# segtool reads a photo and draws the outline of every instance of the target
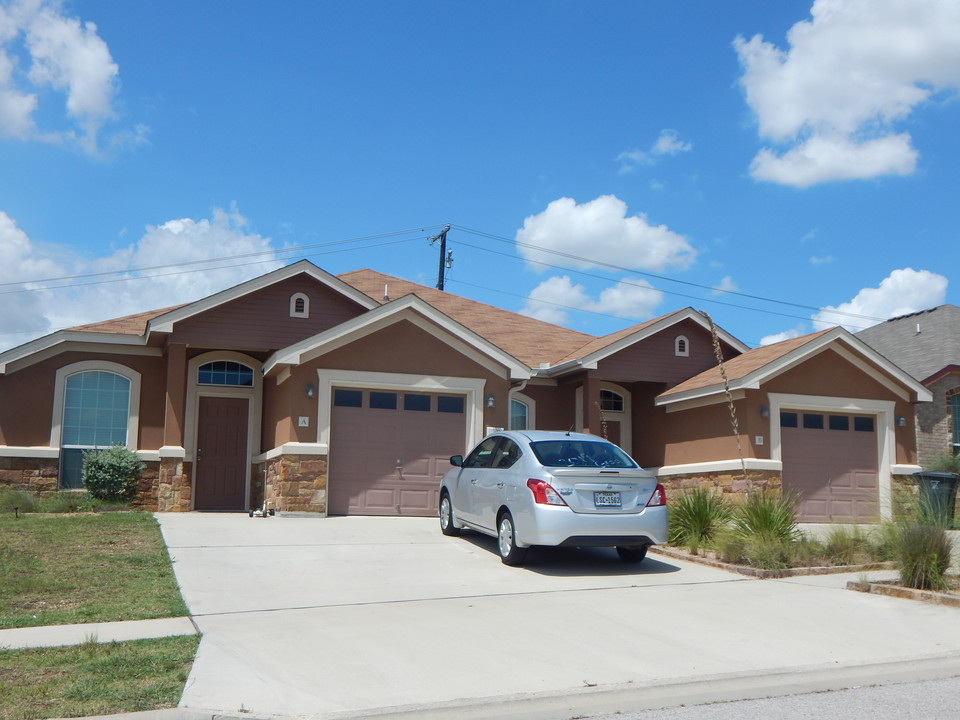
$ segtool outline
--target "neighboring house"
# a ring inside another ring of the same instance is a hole
[[[463,453],[491,428],[581,430],[605,435],[658,474],[669,489],[711,485],[731,494],[782,487],[801,495],[803,521],[870,521],[889,516],[894,477],[916,471],[912,405],[930,398],[923,385],[839,327],[752,351],[719,327],[714,335],[726,362],[727,389],[717,366],[710,321],[689,307],[603,337],[588,335],[366,269],[335,277],[304,260],[192,303],[57,332],[0,354],[0,484],[47,492],[78,487],[83,449],[121,443],[137,451],[147,464],[139,502],[159,511],[214,510],[241,511],[266,501],[278,510],[339,514],[436,514],[438,481],[453,454]],[[738,434],[733,435],[727,391],[737,414]]]
[[[948,452],[960,455],[960,306],[943,305],[935,308],[894,318],[859,332],[858,337],[909,373],[929,390],[933,401],[916,407],[916,427],[919,463],[925,466],[938,456]]]

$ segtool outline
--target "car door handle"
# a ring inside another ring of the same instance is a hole
[[[503,488],[504,484],[503,482],[499,482],[495,485],[499,488]]]
[[[476,484],[478,480],[476,478],[472,478],[470,482],[475,485]]]

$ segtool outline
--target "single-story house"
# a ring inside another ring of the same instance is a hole
[[[753,350],[689,307],[600,338],[369,270],[334,276],[302,260],[195,302],[56,332],[0,354],[0,484],[47,492],[78,487],[83,449],[121,443],[138,452],[147,465],[138,502],[156,511],[244,511],[265,501],[277,510],[338,514],[435,515],[438,483],[451,455],[464,452],[492,428],[580,430],[606,435],[659,475],[668,489],[704,485],[739,495],[755,488],[785,489],[801,496],[801,520],[869,522],[889,515],[894,479],[917,470],[913,406],[931,395],[923,385],[845,330],[837,328]]]
[[[960,306],[942,305],[934,308],[894,318],[858,332],[857,337],[905,370],[930,391],[933,402],[916,405],[916,428],[919,463],[928,466],[936,457],[947,453],[960,454]]]

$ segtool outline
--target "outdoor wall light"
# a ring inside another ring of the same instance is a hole
[[[307,384],[306,387],[306,396],[309,398],[313,398],[315,393],[315,389],[313,385],[311,384]]]
[[[770,412],[768,407],[764,406],[760,406],[760,413],[763,418],[769,418],[770,416]]]
[[[896,416],[896,423],[898,427],[905,427],[906,425],[906,418],[902,416]]]
[[[486,397],[486,407],[489,408],[494,408],[495,406],[495,400],[494,396],[490,395]]]

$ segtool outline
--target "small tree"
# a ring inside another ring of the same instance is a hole
[[[140,478],[145,466],[137,454],[120,444],[104,449],[84,450],[81,478],[85,486],[92,496],[98,499],[129,501],[136,497]]]

